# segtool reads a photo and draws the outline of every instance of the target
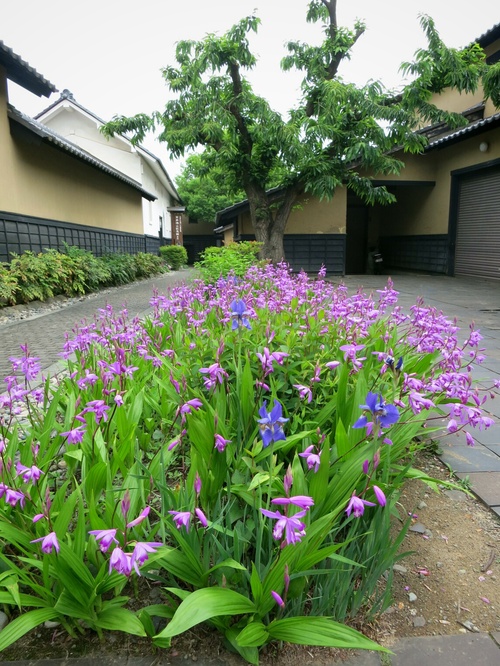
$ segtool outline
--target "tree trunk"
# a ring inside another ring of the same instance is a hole
[[[262,243],[261,258],[268,259],[275,264],[286,260],[284,249],[284,233],[292,207],[297,195],[295,188],[287,188],[276,198],[271,198],[269,194],[259,188],[248,187],[247,193],[252,224],[257,242]]]

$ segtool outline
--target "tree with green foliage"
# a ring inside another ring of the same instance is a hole
[[[256,66],[256,59],[250,50],[249,35],[258,29],[259,19],[252,15],[241,20],[222,36],[210,34],[200,41],[180,41],[176,50],[177,67],[168,66],[163,71],[164,78],[175,99],[168,101],[163,112],[116,118],[105,127],[106,134],[133,131],[135,141],[141,141],[149,130],[160,128],[160,141],[164,141],[174,157],[181,157],[188,151],[202,148],[217,155],[217,169],[241,187],[247,198],[256,239],[262,243],[262,255],[276,262],[284,257],[283,236],[290,213],[299,196],[305,192],[320,199],[331,198],[338,186],[346,186],[368,203],[390,203],[395,199],[385,188],[375,186],[369,175],[398,174],[405,164],[393,153],[397,148],[412,153],[422,152],[427,142],[425,134],[413,132],[416,127],[443,121],[455,128],[466,122],[461,115],[440,110],[430,102],[432,95],[451,87],[463,92],[472,92],[482,83],[486,95],[500,106],[500,63],[488,67],[482,48],[475,44],[461,51],[445,47],[430,17],[420,18],[429,45],[416,53],[415,62],[403,63],[402,72],[414,76],[413,80],[398,96],[375,80],[359,87],[342,79],[339,72],[343,62],[350,57],[351,49],[365,31],[364,23],[358,21],[351,31],[337,24],[337,0],[310,0],[306,20],[323,24],[324,39],[319,47],[290,41],[281,67],[286,71],[295,68],[303,72],[301,99],[286,119],[272,109],[267,101],[254,93],[243,73]],[[281,197],[276,202],[276,191],[270,197],[268,189],[279,184]]]
[[[181,173],[176,179],[176,187],[179,194],[186,207],[186,212],[192,220],[203,222],[214,222],[217,212],[245,198],[245,193],[230,175],[223,172],[218,163],[216,152],[207,148],[204,153],[191,155],[187,158],[186,163]]]

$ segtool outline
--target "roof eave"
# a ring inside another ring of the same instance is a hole
[[[5,68],[7,77],[11,81],[40,97],[44,96],[49,97],[53,92],[57,92],[56,86],[39,73],[1,40],[0,41],[0,64]]]

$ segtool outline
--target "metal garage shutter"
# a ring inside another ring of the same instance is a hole
[[[492,278],[500,279],[500,167],[495,167],[490,169],[485,169],[471,176],[463,177],[459,190],[455,266],[455,274],[459,275]]]

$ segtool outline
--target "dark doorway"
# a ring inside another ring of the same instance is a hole
[[[360,200],[349,198],[347,208],[346,239],[346,257],[345,274],[364,274],[366,269],[367,251],[368,209]]]

